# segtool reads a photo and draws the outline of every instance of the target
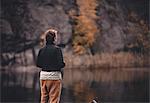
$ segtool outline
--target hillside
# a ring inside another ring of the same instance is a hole
[[[85,0],[39,0],[1,0],[1,8],[0,12],[1,16],[0,22],[1,26],[2,53],[2,57],[4,61],[13,57],[14,59],[12,52],[16,54],[24,52],[29,49],[33,50],[33,55],[35,59],[37,50],[32,49],[39,48],[39,40],[44,31],[51,27],[56,28],[59,32],[57,44],[64,44],[64,54],[75,55],[77,54],[96,55],[104,53],[111,53],[129,52],[133,53],[137,57],[142,54],[145,57],[147,57],[149,50],[150,38],[149,29],[148,10],[149,6],[148,4],[148,0],[95,0],[90,0],[85,3]],[[16,45],[21,42],[17,40],[21,40],[23,44],[21,45]],[[24,49],[15,50],[11,48],[22,48]],[[7,53],[11,52],[8,57],[6,57]]]

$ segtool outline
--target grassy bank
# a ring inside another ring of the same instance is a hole
[[[64,58],[66,65],[65,69],[66,68],[127,68],[144,67],[150,67],[150,59],[148,55],[139,54],[135,54],[128,52],[110,53],[103,53],[92,55],[73,55],[72,53],[64,52]],[[15,61],[10,62],[6,67],[9,66],[17,65],[20,66],[29,66],[34,65],[35,67],[35,62],[33,58],[32,52],[30,51],[26,51],[25,54],[21,53],[16,55]]]
[[[121,52],[119,53],[104,53],[93,55],[86,55],[80,56],[76,55],[72,55],[68,53],[65,53],[64,56],[66,64],[67,69],[68,68],[81,67],[86,68],[84,67],[88,68],[92,67],[97,68],[119,68],[126,67],[124,68],[139,67],[149,67],[150,65],[149,60],[149,56],[147,56],[140,54],[135,54],[128,52]]]

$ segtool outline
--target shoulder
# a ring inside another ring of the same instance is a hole
[[[44,47],[40,48],[39,52],[40,51],[44,50],[44,48],[46,47]]]
[[[43,47],[39,49],[39,52],[43,51],[45,48],[46,47]]]
[[[61,48],[59,46],[55,46],[57,52],[61,52]]]
[[[55,45],[54,46],[57,50],[61,50],[61,48],[59,46]]]

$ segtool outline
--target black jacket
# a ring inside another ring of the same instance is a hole
[[[62,69],[65,65],[64,60],[63,62],[63,57],[61,49],[53,44],[47,44],[46,46],[41,49],[40,50],[38,54],[37,61],[36,63],[37,67],[43,68],[42,69],[42,71],[61,71],[61,67]]]

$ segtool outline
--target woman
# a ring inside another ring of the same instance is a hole
[[[46,45],[42,48],[40,50],[38,54],[37,61],[37,67],[39,67],[43,70],[40,73],[40,77],[41,95],[41,103],[48,103],[46,102],[53,103],[59,103],[61,91],[61,81],[62,79],[61,70],[65,65],[64,60],[63,62],[63,57],[61,49],[54,44],[55,39],[57,34],[56,34],[55,30],[49,29],[51,30],[46,31],[46,38],[45,36],[46,41]]]

